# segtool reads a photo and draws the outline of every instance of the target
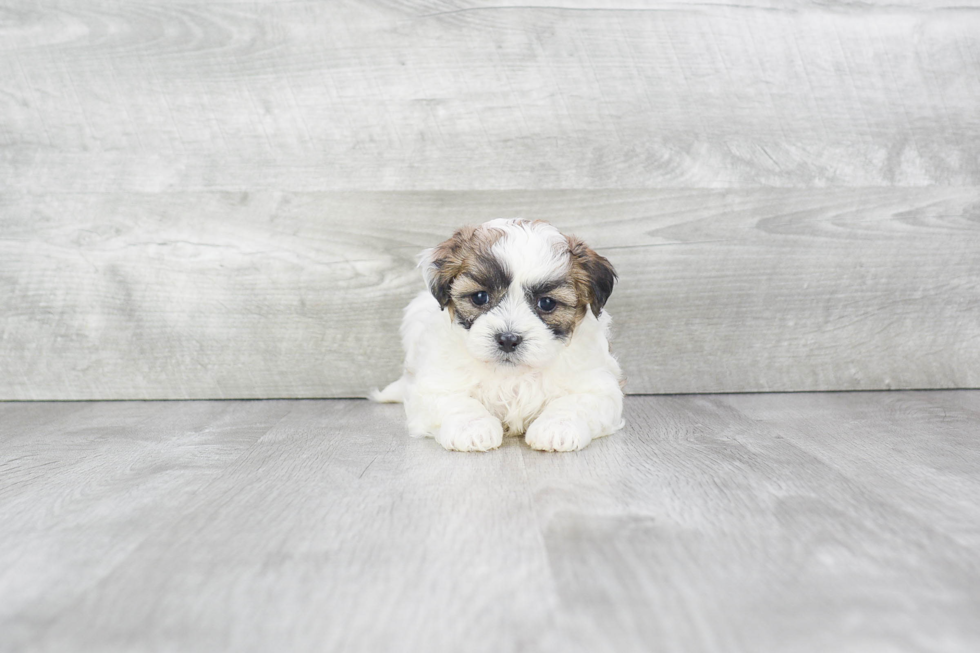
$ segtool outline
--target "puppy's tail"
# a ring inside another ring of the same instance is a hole
[[[405,377],[403,376],[390,384],[382,390],[374,389],[369,394],[369,399],[379,403],[400,403],[404,401],[405,381]]]

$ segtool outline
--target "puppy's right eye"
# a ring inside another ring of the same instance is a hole
[[[485,291],[480,291],[471,295],[471,300],[474,305],[481,306],[486,304],[489,300],[489,294]]]

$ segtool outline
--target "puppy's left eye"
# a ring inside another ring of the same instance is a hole
[[[543,312],[548,313],[554,310],[557,306],[557,302],[553,299],[549,297],[542,297],[538,299],[537,304],[537,308]]]

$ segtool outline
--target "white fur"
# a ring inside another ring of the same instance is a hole
[[[379,401],[404,401],[410,435],[433,437],[448,450],[483,451],[499,447],[504,434],[523,435],[532,448],[549,451],[571,451],[585,447],[595,438],[610,434],[623,426],[620,366],[609,352],[608,337],[610,318],[604,310],[598,319],[589,310],[566,342],[554,336],[525,300],[523,286],[568,273],[569,263],[564,237],[548,224],[496,219],[483,227],[501,229],[506,233],[493,245],[492,255],[505,264],[513,280],[504,300],[476,320],[468,331],[454,321],[429,292],[422,292],[406,307],[401,332],[406,356],[403,377],[371,397]],[[493,335],[503,330],[520,333],[524,340],[513,355],[500,352]],[[429,264],[428,252],[423,254],[423,265]]]

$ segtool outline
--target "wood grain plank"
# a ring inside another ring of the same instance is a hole
[[[705,191],[699,190],[318,193],[0,194],[0,291],[9,298],[0,317],[0,397],[14,399],[310,397],[357,396],[398,376],[401,358],[397,332],[402,307],[422,286],[414,261],[418,252],[446,238],[456,226],[502,216],[542,218],[586,239],[614,262],[622,279],[608,306],[614,321],[615,346],[634,393],[980,387],[980,221],[980,192],[975,188],[894,189]]]
[[[0,443],[5,443],[21,436],[26,432],[39,429],[50,423],[63,421],[73,415],[84,412],[88,407],[88,403],[76,402],[0,402]]]
[[[0,460],[29,456],[27,487],[0,478],[0,649],[8,650],[353,651],[357,650],[630,652],[635,651],[759,653],[874,650],[967,653],[980,646],[979,522],[964,501],[980,471],[980,459],[966,429],[980,418],[956,406],[980,398],[980,392],[627,397],[627,429],[572,455],[544,454],[510,438],[500,450],[482,455],[447,453],[433,441],[408,438],[399,408],[358,401],[94,403],[53,425],[26,402],[0,408],[20,421],[9,439],[0,438]],[[959,510],[963,522],[952,532],[952,509]]]
[[[764,394],[718,399],[750,418],[765,422],[779,422],[782,437],[853,479],[859,479],[885,500],[900,504],[903,510],[969,548],[980,551],[980,508],[972,498],[980,495],[980,441],[977,437],[980,414],[959,408],[948,393],[873,393],[869,394],[831,393],[820,395],[790,396]]]
[[[492,456],[461,458],[430,441],[407,438],[398,408],[350,401],[300,403],[244,456],[200,490],[177,524],[150,528],[140,547],[92,592],[39,634],[36,645],[43,650],[82,646],[108,651],[141,649],[141,643],[155,642],[170,650],[197,651],[232,650],[455,650],[498,651],[502,641],[533,651],[551,612],[548,566],[525,488],[521,452],[515,440]]]
[[[15,3],[5,11],[0,56],[0,143],[0,189],[28,189],[41,193],[73,191],[438,189],[877,186],[974,185],[980,182],[980,73],[980,16],[975,3],[719,3],[629,2],[620,7],[574,2],[486,7],[467,2],[408,3],[380,0],[336,3]]]
[[[156,529],[164,530],[183,513],[183,505],[282,416],[289,407],[278,402],[198,403],[115,403],[75,404],[81,408],[52,421],[34,413],[35,404],[18,404],[9,411],[23,416],[14,433],[0,440],[0,607],[0,650],[24,650],[55,620],[95,588]]]
[[[934,401],[944,410],[951,406],[955,407],[956,410],[965,411],[971,415],[980,416],[980,395],[968,391],[958,392],[941,392],[940,391],[923,393],[930,401]]]
[[[526,450],[524,455],[562,608],[559,626],[578,651],[827,651],[831,650],[968,651],[980,640],[980,629],[973,618],[980,606],[977,550],[949,536],[927,512],[909,511],[909,500],[927,502],[928,492],[893,495],[879,493],[874,480],[848,474],[847,460],[814,457],[788,438],[780,414],[752,420],[738,411],[742,396],[731,396],[722,407],[714,397],[648,397],[627,399],[627,430],[574,457],[551,457]],[[819,438],[824,430],[850,418],[849,409],[864,410],[871,396],[852,393],[850,405],[808,427],[801,437]],[[939,447],[953,446],[934,422],[909,414],[906,429]],[[877,436],[859,431],[842,447],[841,458],[859,451]],[[808,398],[820,403],[822,396],[803,395],[794,403],[805,414]],[[978,537],[980,530],[975,520],[963,525]],[[892,460],[881,464],[900,474]],[[781,396],[764,395],[778,405]]]

